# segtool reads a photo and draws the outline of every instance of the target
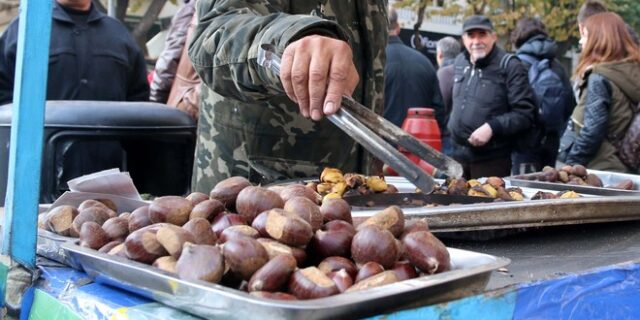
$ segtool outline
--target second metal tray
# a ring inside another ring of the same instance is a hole
[[[357,292],[346,293],[324,298],[302,301],[281,301],[258,298],[241,291],[215,284],[198,281],[193,282],[181,280],[174,275],[141,263],[108,255],[70,243],[64,243],[63,247],[71,258],[91,277],[96,281],[130,291],[198,316],[207,318],[228,319],[314,319],[356,318],[374,315],[395,310],[446,301],[477,293],[484,290],[493,270],[506,266],[511,261],[508,259],[464,250],[449,248],[453,270],[435,275],[422,277]]]
[[[512,186],[536,188],[559,191],[568,190],[572,190],[581,194],[585,194],[607,196],[640,196],[640,176],[636,175],[594,170],[589,169],[588,172],[595,174],[600,178],[605,186],[616,184],[624,180],[631,180],[635,185],[635,190],[629,190],[601,187],[597,187],[585,185],[572,185],[561,183],[532,180],[520,179],[513,177],[505,177],[505,181]]]

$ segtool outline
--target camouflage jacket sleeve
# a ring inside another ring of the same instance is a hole
[[[197,5],[198,23],[189,50],[189,55],[198,74],[207,86],[223,96],[249,102],[262,100],[283,92],[281,82],[277,76],[257,64],[257,53],[260,45],[266,43],[275,45],[280,54],[290,42],[311,34],[320,34],[348,41],[346,34],[335,22],[309,15],[295,15],[287,13],[289,5],[288,1],[260,0],[200,0]]]

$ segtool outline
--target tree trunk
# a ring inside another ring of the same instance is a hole
[[[142,50],[145,56],[149,55],[146,46],[146,35],[148,31],[153,25],[157,19],[159,15],[167,0],[152,0],[152,1],[144,15],[142,19],[132,32],[134,37]]]
[[[116,0],[115,14],[115,18],[119,20],[124,23],[125,18],[126,16],[126,12],[129,4],[129,0]]]

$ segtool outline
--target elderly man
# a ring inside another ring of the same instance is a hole
[[[490,20],[483,16],[473,16],[464,21],[462,40],[467,51],[459,55],[454,62],[454,81],[452,103],[452,111],[448,125],[454,147],[453,158],[462,164],[465,178],[476,178],[486,176],[509,176],[511,171],[511,152],[519,136],[529,129],[535,118],[536,109],[532,91],[529,84],[526,69],[517,58],[513,58],[496,45],[497,38]]]

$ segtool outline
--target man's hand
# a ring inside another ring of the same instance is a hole
[[[488,123],[484,123],[484,124],[475,130],[471,135],[468,140],[468,142],[472,145],[477,147],[485,145],[491,138],[493,133],[492,129]]]
[[[312,35],[300,39],[288,45],[282,56],[280,77],[286,93],[294,102],[298,103],[301,114],[305,117],[310,117],[316,121],[322,119],[323,113],[327,115],[335,113],[341,105],[341,95],[351,95],[355,89],[359,81],[357,70],[352,60],[352,50],[346,41],[316,35]]]

